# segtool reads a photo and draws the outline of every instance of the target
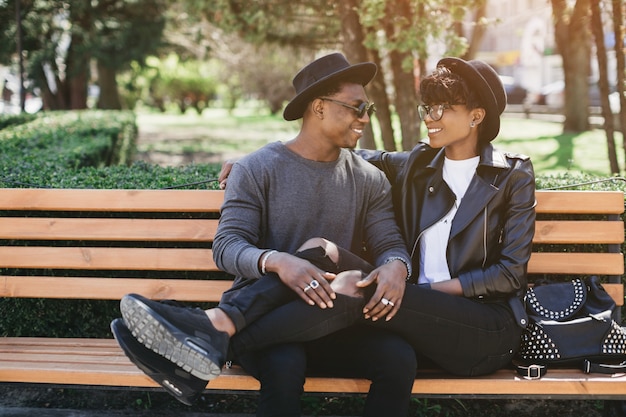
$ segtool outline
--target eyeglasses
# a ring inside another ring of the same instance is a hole
[[[366,112],[369,118],[376,111],[374,103],[369,103],[363,102],[357,107],[351,105],[340,101],[329,98],[324,97],[320,97],[321,100],[329,101],[340,105],[350,109],[354,111],[359,119],[363,118]]]
[[[425,105],[418,105],[417,107],[419,115],[423,122],[428,114],[433,121],[439,121],[443,116],[445,109],[450,109],[452,105],[448,104],[438,104],[433,106]]]

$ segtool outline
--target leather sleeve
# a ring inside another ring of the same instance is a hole
[[[391,152],[376,150],[361,149],[353,151],[358,155],[385,173],[387,178],[391,184],[394,184],[400,171],[401,171],[409,157],[409,152]]]
[[[459,276],[465,297],[476,298],[500,298],[513,295],[526,288],[527,284],[527,266],[532,250],[532,241],[535,229],[535,184],[533,168],[530,159],[513,159],[514,168],[504,186],[502,197],[504,201],[501,219],[500,241],[495,245],[486,247],[487,255],[489,260],[483,268],[477,268],[463,271]]]

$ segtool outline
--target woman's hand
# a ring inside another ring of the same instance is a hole
[[[227,179],[230,173],[235,162],[235,160],[228,160],[223,163],[223,164],[219,173],[218,178],[219,186],[221,190],[225,190],[227,183]]]
[[[356,284],[359,287],[366,287],[376,282],[376,289],[373,295],[364,308],[363,312],[366,319],[371,319],[375,321],[383,317],[388,321],[392,319],[397,313],[401,305],[406,285],[407,269],[404,263],[398,260],[393,261],[377,268]]]

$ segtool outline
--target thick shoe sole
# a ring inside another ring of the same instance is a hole
[[[175,398],[182,403],[190,406],[194,404],[206,388],[206,381],[200,379],[184,371],[175,364],[167,359],[147,348],[136,340],[121,318],[112,321],[110,327],[115,339],[127,357],[141,370],[152,379],[160,385]]]
[[[208,356],[212,353],[209,347],[204,348],[205,343],[181,331],[140,300],[128,295],[122,298],[120,305],[124,321],[135,338],[147,348],[173,362],[196,377],[206,381],[214,379],[221,374],[221,366]]]

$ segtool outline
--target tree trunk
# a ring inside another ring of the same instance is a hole
[[[402,146],[403,150],[411,150],[415,145],[419,139],[420,133],[419,126],[419,119],[417,111],[417,105],[416,80],[413,71],[414,65],[411,51],[401,51],[396,48],[389,51],[389,56],[395,94],[395,109],[399,117],[402,136]],[[394,18],[398,14],[404,16],[410,16],[410,6],[407,0],[396,0],[387,2],[386,14],[384,26],[387,38],[393,42],[396,37],[395,33],[404,29],[401,27],[397,27],[398,24]],[[410,68],[406,70],[403,66],[405,60],[411,63]]]
[[[97,109],[114,110],[119,110],[122,108],[116,78],[116,72],[114,69],[107,67],[99,59],[97,65],[98,77],[98,81],[100,89],[97,105]]]
[[[375,77],[372,83],[372,94],[373,100],[376,105],[376,116],[379,123],[384,150],[389,151],[397,151],[395,140],[394,132],[392,124],[390,102],[386,92],[386,83],[383,75],[381,59],[378,50],[370,50],[371,59],[381,68]]]
[[[91,56],[86,43],[88,35],[92,29],[91,6],[90,2],[72,2],[70,6],[70,18],[74,27],[72,28],[70,44],[67,51],[65,75],[65,84],[70,109],[74,110],[87,108],[87,99],[89,76],[89,64]]]
[[[52,111],[66,109],[66,98],[64,92],[64,88],[60,79],[58,76],[58,71],[50,69],[48,73],[47,72],[43,65],[39,65],[33,71],[36,82],[41,91],[41,95],[44,109]]]
[[[577,0],[572,12],[568,11],[566,0],[551,0],[555,25],[555,40],[563,62],[564,80],[565,84],[564,93],[564,113],[565,117],[564,132],[581,132],[589,130],[589,100],[588,95],[589,87],[588,83],[590,58],[590,35],[589,31],[590,5],[590,0]]]
[[[617,158],[614,131],[613,119],[608,96],[609,95],[608,68],[606,49],[604,43],[604,35],[600,7],[597,1],[591,1],[591,27],[595,41],[599,72],[599,88],[601,101],[602,113],[607,140],[608,155],[610,166],[611,174],[619,174],[620,170]]]
[[[473,22],[474,23],[472,32],[469,38],[469,46],[462,58],[466,60],[471,60],[475,58],[485,34],[486,30],[485,24],[481,23],[482,19],[486,16],[487,6],[487,1],[482,1],[476,7]],[[460,36],[466,36],[462,33],[459,33]]]
[[[624,4],[623,0],[612,0],[612,7],[613,24],[615,35],[615,45],[617,73],[617,89],[619,96],[619,129],[621,130],[623,139],[623,147],[625,151],[625,159],[626,157],[626,98],[624,92],[626,81],[626,67],[624,53],[625,26],[624,19],[626,17],[624,11]]]
[[[368,61],[368,56],[367,51],[364,45],[364,32],[357,13],[358,7],[358,0],[346,0],[340,2],[338,7],[341,21],[341,29],[343,40],[343,50],[349,62],[353,64],[355,63]],[[365,128],[362,136],[359,142],[360,147],[366,149],[375,149],[376,145],[374,139],[372,124],[368,123]],[[372,90],[370,86],[367,90]]]

